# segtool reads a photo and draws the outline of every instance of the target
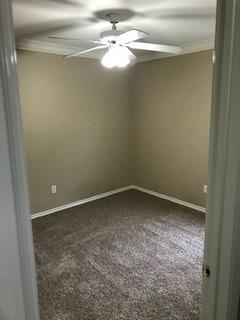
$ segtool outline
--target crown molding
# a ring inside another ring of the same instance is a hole
[[[79,51],[82,49],[78,47],[72,47],[58,44],[27,39],[16,40],[16,45],[17,49],[20,49],[33,51],[63,55],[71,54],[73,52]],[[180,55],[196,52],[212,49],[214,48],[214,40],[213,39],[205,41],[186,44],[182,46],[182,51],[179,53],[174,55],[170,54],[157,53],[140,57],[138,57],[137,63],[155,60]],[[91,56],[86,54],[80,57],[85,58],[100,59],[95,56]],[[86,48],[82,48],[83,50]]]
[[[52,43],[29,39],[20,39],[16,41],[16,45],[17,49],[40,52],[47,53],[49,53],[61,55],[67,55],[77,51],[85,50],[85,48],[67,46],[60,44]],[[94,57],[85,55],[80,58],[96,58]]]

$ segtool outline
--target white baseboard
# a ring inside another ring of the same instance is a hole
[[[205,213],[206,213],[206,208],[181,200],[165,195],[157,192],[134,185],[131,187],[136,190],[141,191],[145,193],[147,193],[160,198],[163,199],[176,203],[189,208]]]
[[[120,188],[107,192],[94,196],[87,198],[71,203],[64,205],[51,209],[37,213],[31,215],[31,219],[33,219],[41,217],[54,213],[70,208],[83,204],[89,202],[106,197],[131,189],[133,189],[133,186],[131,185],[128,186]]]
[[[107,192],[94,196],[84,199],[71,203],[51,209],[37,213],[31,215],[31,219],[33,219],[41,217],[64,210],[70,208],[89,202],[97,200],[106,197],[125,191],[132,189],[133,189],[147,193],[162,199],[164,199],[181,205],[198,211],[206,213],[206,209],[203,207],[174,198],[157,192],[153,191],[134,185],[128,185],[128,186],[120,188]]]

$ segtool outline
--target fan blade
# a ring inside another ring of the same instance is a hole
[[[102,41],[89,41],[89,42],[103,45],[105,44],[105,45],[107,44]]]
[[[63,37],[49,36],[48,38],[52,39],[63,40],[67,40],[78,41],[82,41],[82,39],[78,38],[67,38]],[[103,45],[104,43],[101,41],[89,41],[89,42]]]
[[[145,31],[136,30],[133,30],[126,32],[120,35],[116,38],[116,41],[121,44],[125,44],[131,42],[142,39],[148,36],[148,33],[144,32]]]
[[[72,54],[64,56],[64,58],[69,58],[77,56],[90,52],[101,49],[109,47],[109,45],[104,45],[100,46],[89,49],[82,51],[76,52]]]
[[[48,36],[49,39],[66,40],[79,40],[79,41],[82,39],[72,38],[59,37],[55,36]]]
[[[161,52],[170,53],[178,53],[182,50],[181,49],[180,47],[165,45],[148,43],[140,42],[130,42],[132,43],[128,43],[127,46],[133,49],[145,50]]]

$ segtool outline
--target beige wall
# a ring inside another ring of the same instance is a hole
[[[130,184],[134,184],[199,205],[205,206],[205,199],[202,189],[207,182],[207,168],[211,89],[211,76],[212,72],[211,51],[202,52],[137,64],[133,70],[105,70],[98,61],[90,59],[64,59],[59,55],[39,53],[27,51],[18,51],[18,66],[25,142],[29,180],[31,205],[33,213],[45,210]],[[53,195],[50,189],[53,184],[57,184],[57,193]]]
[[[131,112],[129,94],[129,88],[130,74],[129,70],[108,71],[101,66],[98,61],[90,59],[63,59],[60,55],[18,51],[18,65],[23,122],[30,191],[31,208],[33,213],[52,208],[130,184],[132,180],[131,171],[131,126]],[[57,184],[57,191],[55,195],[51,194],[50,185]]]
[[[134,93],[135,137],[135,164],[136,168],[135,179],[136,184],[149,189],[192,203],[205,206],[205,196],[203,192],[203,185],[207,183],[207,173],[208,151],[210,117],[212,70],[212,51],[206,51],[137,64],[134,70]]]

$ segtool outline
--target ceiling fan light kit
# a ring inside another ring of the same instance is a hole
[[[110,69],[114,67],[124,68],[133,62],[134,62],[134,59],[131,59],[131,55],[130,50],[126,47],[115,44],[110,47],[107,52],[103,57],[101,61],[102,65]]]
[[[147,37],[149,34],[146,32],[134,29],[123,33],[117,30],[117,24],[122,20],[120,14],[113,12],[105,14],[104,19],[108,21],[112,24],[112,30],[108,31],[105,31],[100,34],[100,41],[91,41],[100,45],[87,50],[76,52],[72,54],[65,56],[67,58],[76,57],[89,52],[101,49],[107,48],[108,50],[104,55],[101,60],[102,65],[107,68],[111,68],[116,67],[122,68],[134,63],[138,59],[130,49],[139,50],[145,50],[155,52],[161,52],[175,54],[179,53],[182,49],[180,47],[142,42],[137,41]],[[57,37],[51,37],[49,38],[62,39]]]

